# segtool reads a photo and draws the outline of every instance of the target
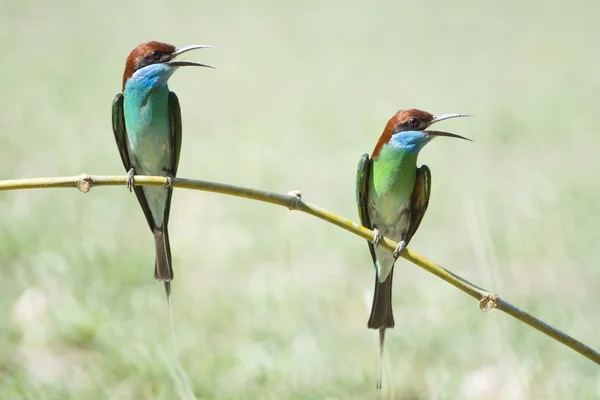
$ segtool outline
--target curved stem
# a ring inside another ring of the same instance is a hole
[[[496,308],[521,321],[560,342],[596,363],[600,365],[600,354],[595,350],[511,304],[493,293],[475,285],[413,251],[407,249],[400,255],[405,259],[417,265],[447,282],[478,300],[480,308],[485,312],[490,312]],[[374,240],[374,235],[372,231],[350,220],[337,215],[327,210],[303,200],[299,192],[291,192],[287,194],[283,194],[219,183],[179,178],[172,178],[172,187],[212,192],[261,201],[285,207],[291,210],[297,210],[319,218],[344,229],[370,241]],[[23,179],[0,181],[0,190],[12,190],[46,188],[74,187],[85,193],[89,191],[93,186],[112,186],[125,185],[127,176],[92,176],[84,174],[79,176],[65,177]],[[166,178],[154,176],[134,176],[135,185],[162,186],[166,185]],[[397,245],[394,241],[385,238],[378,245],[390,251],[394,251]]]

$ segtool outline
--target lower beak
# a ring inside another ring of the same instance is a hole
[[[439,131],[433,131],[427,130],[423,132],[432,136],[441,136],[457,138],[466,140],[471,141],[473,141],[471,139],[455,134],[447,132]]]
[[[188,46],[177,48],[175,52],[171,54],[171,60],[178,56],[182,54],[191,50],[197,49],[208,48],[213,48],[213,46],[207,45],[192,45]],[[215,68],[215,67],[205,64],[198,63],[189,61],[168,61],[166,64],[176,67],[185,66],[197,66],[202,67]]]

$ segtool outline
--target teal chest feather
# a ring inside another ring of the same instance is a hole
[[[124,112],[126,129],[129,143],[129,151],[131,162],[135,169],[136,174],[145,175],[165,176],[172,166],[173,148],[171,135],[168,103],[169,91],[166,85],[155,88],[149,88],[138,82],[132,81],[127,84],[124,94]],[[168,190],[161,187],[144,187],[143,190],[156,225],[162,226],[168,198]]]
[[[168,109],[168,101],[169,91],[166,85],[153,90],[138,90],[138,88],[127,88],[124,94],[124,114],[132,161],[136,167],[137,173],[153,175],[164,175],[171,163],[172,154],[172,142]]]

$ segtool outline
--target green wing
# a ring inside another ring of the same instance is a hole
[[[172,151],[173,157],[171,165],[171,172],[174,178],[176,176],[177,172],[181,149],[182,139],[182,125],[180,105],[177,97],[174,92],[170,92],[168,102],[170,125],[171,135],[173,148]]]
[[[412,195],[411,204],[411,218],[409,227],[405,241],[407,245],[417,230],[427,209],[429,201],[431,189],[431,174],[429,169],[425,164],[423,166],[417,169],[415,184]]]
[[[170,127],[172,150],[171,154],[173,156],[171,161],[170,170],[172,177],[175,177],[177,173],[180,156],[182,141],[182,125],[180,104],[176,95],[174,92],[169,92],[168,106]],[[170,212],[170,207],[173,190],[169,189],[164,218],[166,223],[168,223]]]
[[[128,150],[128,141],[126,132],[123,105],[123,101],[124,99],[123,94],[119,93],[115,97],[113,101],[112,112],[112,121],[113,131],[115,138],[124,167],[128,171],[132,166],[129,157]]]
[[[369,178],[370,172],[372,165],[372,160],[370,159],[368,154],[364,154],[359,161],[357,172],[356,194],[356,198],[359,216],[361,224],[368,229],[372,229],[372,228],[368,213],[368,200]],[[376,257],[374,247],[372,243],[368,240],[369,247],[374,264],[376,261]]]
[[[129,146],[125,124],[123,104],[124,95],[120,93],[115,96],[113,101],[112,112],[112,119],[113,131],[122,161],[126,171],[129,171],[133,166],[130,159],[128,150]],[[133,189],[144,213],[151,230],[154,231],[154,220],[147,201],[144,194],[142,187],[138,186],[134,186]]]

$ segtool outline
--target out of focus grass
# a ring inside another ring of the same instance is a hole
[[[417,107],[436,113],[467,112],[478,117],[444,123],[444,128],[474,138],[474,143],[438,139],[426,148],[419,159],[433,170],[433,193],[429,211],[410,247],[475,282],[484,286],[598,349],[600,254],[599,114],[597,95],[600,89],[599,2],[444,2],[246,2],[76,2],[61,0],[54,2],[2,2],[0,13],[1,64],[0,71],[0,178],[123,173],[110,125],[110,104],[120,85],[123,63],[130,49],[148,39],[180,44],[209,43],[218,47],[188,56],[217,66],[218,70],[185,69],[170,80],[181,101],[185,135],[179,176],[220,181],[283,192],[299,188],[307,199],[356,220],[354,200],[355,166],[361,154],[371,151],[388,118],[400,108]],[[153,280],[153,241],[134,196],[122,188],[101,188],[83,196],[71,189],[0,193],[0,397],[4,399],[119,399],[376,398],[377,333],[365,329],[374,275],[365,241],[307,216],[244,200],[177,189],[174,197],[170,228],[176,272],[173,297],[177,347],[174,358],[163,288]],[[405,261],[397,265],[394,300],[397,327],[387,335],[383,397],[407,399],[579,399],[600,397],[600,369],[590,361],[499,312],[484,316],[470,298]]]

